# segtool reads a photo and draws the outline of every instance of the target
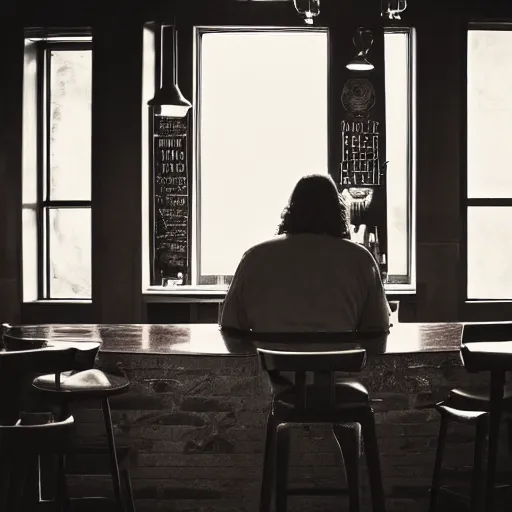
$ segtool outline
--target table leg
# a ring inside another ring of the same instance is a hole
[[[490,422],[489,435],[488,454],[487,471],[486,494],[486,512],[494,512],[494,499],[495,481],[500,422],[501,418],[503,393],[504,393],[505,375],[505,371],[491,371],[491,378],[490,401]]]

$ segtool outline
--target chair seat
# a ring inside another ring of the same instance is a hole
[[[452,408],[469,411],[489,411],[489,390],[470,390],[462,388],[456,388],[451,390],[444,404]],[[505,386],[504,393],[503,406],[504,410],[512,411],[512,384]]]
[[[62,372],[60,380],[60,388],[57,388],[55,380],[55,374],[48,374],[37,377],[33,382],[33,387],[40,391],[54,394],[71,395],[75,398],[79,396],[84,398],[103,397],[107,397],[124,391],[130,386],[127,377],[109,374],[97,369],[91,369],[79,372]]]
[[[274,413],[277,419],[285,421],[329,421],[330,418],[334,421],[343,419],[344,414],[348,416],[343,421],[349,421],[351,411],[359,409],[370,409],[370,400],[368,391],[360,382],[351,380],[341,380],[336,383],[335,388],[335,404],[334,408],[322,409],[315,407],[315,392],[319,390],[312,384],[306,386],[306,399],[307,409],[300,407],[296,390],[292,387],[282,391],[275,396],[273,404]]]

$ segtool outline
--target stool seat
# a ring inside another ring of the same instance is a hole
[[[334,408],[327,411],[323,409],[323,414],[319,414],[317,410],[313,407],[309,407],[305,410],[300,405],[300,399],[296,389],[294,387],[290,387],[276,394],[273,401],[274,414],[276,419],[291,420],[291,415],[296,416],[300,414],[302,421],[305,421],[305,417],[310,416],[312,422],[319,422],[319,420],[323,420],[326,414],[332,415],[332,422],[342,421],[342,418],[337,418],[338,414],[345,414],[351,409],[370,407],[370,399],[368,390],[357,380],[338,380],[334,386],[335,398]],[[309,384],[305,387],[307,403],[314,404],[315,395],[320,390],[313,384]]]
[[[484,411],[489,412],[490,408],[490,397],[489,390],[484,390],[480,391],[461,388],[456,388],[451,390],[445,403],[445,405],[455,409],[470,411]],[[507,385],[504,390],[503,405],[503,410],[512,410],[512,385]]]
[[[60,386],[57,386],[55,374],[49,374],[40,376],[35,379],[32,384],[38,391],[61,395],[61,396],[72,395],[73,399],[82,398],[97,398],[108,397],[125,391],[129,386],[129,382],[127,378],[123,376],[109,374],[97,369],[91,369],[79,372],[63,372],[60,376]]]

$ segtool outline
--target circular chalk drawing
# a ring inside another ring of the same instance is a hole
[[[354,78],[346,81],[344,85],[341,97],[341,101],[344,108],[351,114],[355,116],[361,116],[369,112],[373,107],[375,103],[375,90],[370,80],[363,78]]]

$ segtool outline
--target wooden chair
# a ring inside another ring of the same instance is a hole
[[[260,512],[269,512],[274,486],[276,498],[276,512],[286,512],[288,495],[332,495],[349,494],[350,512],[360,512],[360,499],[359,464],[361,449],[361,430],[363,436],[374,512],[384,512],[385,505],[379,454],[375,429],[375,423],[368,392],[359,382],[350,380],[336,381],[335,372],[360,372],[366,363],[366,351],[361,349],[326,352],[302,352],[280,351],[257,348],[262,367],[268,373],[273,391],[272,408],[267,420],[267,424],[260,506]],[[348,489],[288,489],[287,476],[289,449],[289,427],[294,424],[313,424],[332,423],[333,432],[343,456]],[[291,372],[292,376],[289,380],[283,372]],[[313,374],[313,382],[309,384],[308,377]]]
[[[461,358],[465,367],[469,372],[490,371],[492,384],[501,398],[492,406],[491,399],[492,389],[478,389],[456,388],[451,390],[446,400],[435,405],[441,416],[439,434],[432,483],[429,512],[436,512],[441,492],[447,492],[464,501],[468,501],[472,512],[484,510],[492,512],[492,505],[485,501],[486,476],[493,487],[496,462],[497,440],[499,421],[503,415],[507,421],[509,450],[512,454],[512,385],[505,385],[505,372],[512,369],[512,352],[508,355],[499,349],[506,346],[502,342],[512,341],[512,324],[469,324],[464,326],[462,339]],[[475,425],[474,462],[470,496],[466,496],[441,483],[442,462],[446,444],[447,432],[450,422]],[[485,457],[487,438],[491,433],[491,448],[489,456],[487,476],[485,468]],[[476,354],[470,349],[478,342],[483,342],[484,351]],[[491,411],[498,422],[490,427]]]
[[[15,424],[20,416],[23,402],[27,396],[34,374],[52,372],[56,386],[62,373],[73,368],[92,368],[100,344],[87,344],[80,348],[64,344],[52,346],[45,340],[24,339],[14,334],[9,325],[2,325],[3,334],[2,339],[3,348],[0,352],[0,423],[7,428]],[[66,483],[63,470],[65,459],[65,453],[68,447],[65,436],[61,450],[57,447],[58,435],[54,444],[50,444],[58,459],[58,469],[53,478],[46,478],[47,481],[58,482],[57,488],[60,494],[54,498],[61,503],[66,502]],[[32,450],[26,468],[22,470],[27,472],[29,481],[37,481],[40,477],[44,480],[46,475],[41,473],[41,457]],[[19,460],[7,458],[3,464],[4,472],[11,473],[13,460],[19,465]],[[70,415],[59,415],[59,421],[65,421]],[[28,483],[26,487],[30,490],[34,486]]]
[[[129,462],[132,458],[132,449],[117,449],[114,436],[109,398],[115,395],[126,392],[129,387],[129,380],[123,375],[117,375],[109,374],[97,369],[90,369],[85,371],[75,372],[69,372],[59,375],[42,375],[34,380],[33,387],[53,402],[60,404],[61,414],[65,416],[69,413],[70,404],[75,402],[97,400],[101,402],[106,434],[107,447],[89,446],[81,447],[75,456],[94,457],[99,458],[103,455],[108,455],[116,508],[118,512],[134,512],[135,509],[129,472]],[[76,465],[73,473],[77,474]]]
[[[37,509],[42,504],[51,505],[51,510],[60,512],[65,510],[66,487],[65,480],[61,478],[55,482],[55,500],[51,502],[42,502],[40,492],[40,474],[37,467],[38,458],[42,455],[55,455],[64,456],[68,450],[73,438],[74,428],[74,420],[71,415],[59,422],[54,422],[50,414],[45,414],[25,414],[15,425],[5,426],[0,426],[0,456],[2,460],[2,472],[0,482],[2,489],[0,496],[0,509],[11,512],[29,512]]]

